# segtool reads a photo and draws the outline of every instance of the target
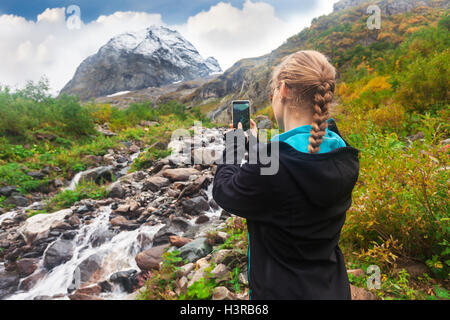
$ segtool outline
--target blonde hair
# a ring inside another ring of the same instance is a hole
[[[299,107],[300,105],[310,107],[314,110],[311,134],[309,141],[308,153],[318,153],[328,126],[327,121],[329,117],[329,106],[334,96],[336,71],[324,55],[316,51],[300,51],[286,57],[274,70],[271,82],[271,88],[272,92],[284,82],[291,91],[290,101],[294,106]]]

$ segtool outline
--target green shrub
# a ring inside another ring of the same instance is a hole
[[[86,199],[102,199],[107,196],[107,192],[105,187],[99,186],[93,182],[82,182],[76,186],[75,190],[66,190],[59,193],[51,199],[47,201],[46,205],[46,209],[48,212],[52,212],[71,207],[75,203],[81,200]]]

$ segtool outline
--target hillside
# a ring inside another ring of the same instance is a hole
[[[357,0],[353,1],[341,1],[336,4],[332,14],[314,19],[310,27],[305,29],[298,34],[290,38],[281,46],[270,53],[261,57],[241,60],[235,64],[222,75],[201,87],[182,101],[188,104],[208,104],[209,115],[220,122],[229,121],[229,103],[235,99],[252,99],[255,111],[268,105],[267,97],[269,81],[272,69],[276,65],[286,56],[299,50],[311,49],[320,51],[329,57],[340,73],[341,80],[345,80],[362,61],[375,61],[379,58],[389,58],[394,48],[404,41],[407,36],[422,27],[435,24],[438,18],[450,4],[443,0],[411,1],[394,1],[382,0],[369,2],[379,4],[382,14],[382,26],[380,30],[368,30],[366,22],[369,16],[366,11],[368,5],[366,1]]]

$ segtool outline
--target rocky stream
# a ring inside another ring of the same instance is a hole
[[[168,146],[174,151],[170,156],[159,161],[147,170],[128,173],[129,167],[140,152],[136,148],[124,155],[109,154],[103,157],[109,160],[110,165],[91,169],[77,174],[66,188],[73,189],[81,179],[95,180],[113,174],[119,178],[108,186],[109,198],[101,200],[82,200],[68,209],[48,214],[38,214],[27,218],[27,211],[42,208],[43,202],[35,202],[31,206],[18,208],[0,215],[0,278],[0,299],[71,299],[75,300],[94,299],[133,299],[138,288],[138,275],[153,268],[157,268],[161,260],[161,255],[168,246],[178,247],[183,258],[190,261],[182,269],[180,289],[185,289],[188,285],[201,277],[204,263],[212,258],[220,260],[222,253],[213,257],[210,253],[212,249],[205,240],[207,230],[219,230],[218,234],[224,242],[228,234],[219,231],[225,226],[224,220],[230,215],[219,208],[212,198],[212,183],[215,166],[206,164],[188,165],[181,163],[186,157],[181,153],[188,148],[193,158],[203,154],[206,149],[209,155],[219,155],[223,149],[223,129],[202,129],[203,131],[193,139],[173,141]],[[224,273],[223,263],[215,272]],[[194,143],[201,146],[194,151]],[[221,294],[228,297],[229,291]],[[243,274],[242,281],[247,282]]]

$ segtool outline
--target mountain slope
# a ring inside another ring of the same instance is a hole
[[[189,80],[206,77],[213,73],[222,72],[218,62],[212,57],[203,59],[194,46],[177,32],[161,26],[154,26],[138,32],[125,33],[113,38],[95,54],[84,60],[78,68],[73,78],[63,89],[61,93],[77,95],[83,100],[129,90],[137,90],[149,87],[157,87],[179,81]]]
[[[229,121],[230,117],[228,112],[231,99],[252,99],[254,111],[270,104],[268,100],[268,84],[273,67],[279,63],[283,57],[300,50],[310,49],[319,51],[327,55],[338,69],[341,77],[358,66],[364,58],[382,58],[388,49],[394,48],[404,40],[406,36],[424,26],[435,23],[449,5],[447,1],[441,0],[398,0],[394,1],[388,0],[369,1],[361,0],[343,0],[336,3],[332,14],[313,19],[311,26],[289,39],[281,46],[270,53],[261,57],[240,60],[220,76],[199,88],[189,96],[185,98],[183,102],[189,104],[211,104],[209,116],[220,122]],[[366,11],[369,4],[377,4],[381,10],[382,25],[380,30],[369,30],[366,23],[369,16]]]

